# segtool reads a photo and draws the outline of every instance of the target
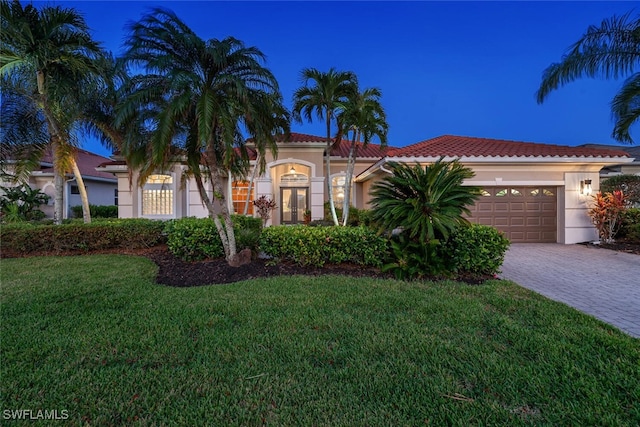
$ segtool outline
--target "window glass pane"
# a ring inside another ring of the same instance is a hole
[[[543,190],[543,195],[546,196],[555,196],[555,192],[552,189],[546,188],[544,189]]]
[[[247,199],[249,183],[248,181],[234,181],[232,184],[232,200],[234,212],[238,214],[243,214],[244,212],[245,206]],[[251,194],[249,198],[249,202],[247,214],[249,215],[253,215],[253,205],[252,201],[254,200],[254,187],[252,186],[251,190]]]
[[[501,189],[496,192],[496,196],[498,197],[502,197],[507,195],[507,189]]]
[[[533,189],[531,190],[530,191],[530,196],[539,196],[540,194],[540,190],[538,189]]]
[[[332,186],[333,198],[335,202],[340,204],[343,203],[345,195],[345,188],[346,176],[337,176],[332,178]]]
[[[483,189],[482,191],[481,189],[481,196],[485,197],[490,196],[491,196],[491,193]]]
[[[519,190],[515,189],[511,189],[511,195],[514,196],[522,196],[522,194]]]
[[[173,215],[173,177],[169,175],[151,175],[144,186],[142,193],[142,211],[143,215],[160,215],[169,216]]]

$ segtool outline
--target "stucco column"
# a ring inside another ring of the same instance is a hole
[[[312,177],[310,180],[310,200],[311,220],[320,220],[324,218],[324,206],[325,194],[324,196],[325,181],[324,177]]]
[[[598,240],[597,231],[588,215],[588,211],[593,205],[593,195],[599,191],[599,172],[566,172],[564,175],[565,180],[564,195],[564,239],[560,243],[570,244]],[[592,184],[592,195],[583,195],[580,191],[581,187],[581,181],[591,180]]]

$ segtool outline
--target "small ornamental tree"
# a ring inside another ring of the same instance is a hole
[[[625,209],[625,195],[621,190],[612,192],[598,193],[594,196],[594,206],[587,212],[598,231],[599,237],[604,243],[609,243],[613,242],[616,233],[622,224],[622,213]]]
[[[277,207],[275,202],[264,195],[253,201],[253,205],[255,206],[257,211],[259,215],[263,221],[263,227],[271,216],[271,211]]]

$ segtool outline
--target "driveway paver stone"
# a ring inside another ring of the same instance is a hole
[[[615,326],[632,336],[640,338],[640,255],[619,252],[581,245],[545,244],[512,244],[505,256],[501,277],[515,282],[549,298],[566,304]]]

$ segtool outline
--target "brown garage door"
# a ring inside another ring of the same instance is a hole
[[[487,187],[482,190],[482,195],[471,209],[470,222],[493,226],[502,231],[513,242],[556,242],[557,224],[557,187]]]

